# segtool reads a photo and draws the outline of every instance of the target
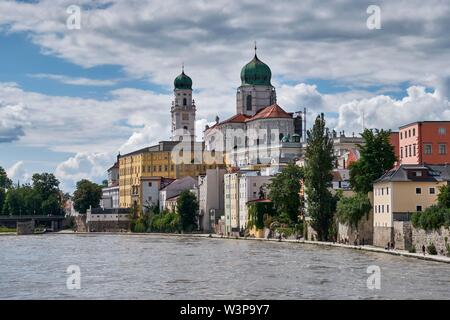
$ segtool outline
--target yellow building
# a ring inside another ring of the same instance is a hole
[[[134,207],[141,208],[143,204],[141,182],[151,177],[161,177],[174,179],[178,179],[186,176],[190,176],[194,177],[205,174],[207,169],[216,168],[215,164],[204,164],[201,158],[197,159],[194,158],[194,151],[189,154],[184,154],[180,146],[183,142],[173,141],[162,141],[157,145],[145,148],[123,155],[119,156],[119,206],[122,208],[129,208]],[[203,151],[203,142],[196,142],[195,146],[198,150]],[[181,161],[172,155],[176,152],[178,156],[184,159]]]
[[[403,165],[388,172],[375,182],[373,191],[374,195],[373,211],[374,213],[374,244],[377,245],[385,246],[387,242],[392,241],[394,224],[398,221],[410,221],[411,215],[415,212],[420,212],[433,205],[436,204],[440,186],[446,185],[450,179],[450,166],[442,165]]]

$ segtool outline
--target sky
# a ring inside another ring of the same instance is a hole
[[[113,164],[116,156],[170,138],[170,110],[173,93],[173,80],[180,73],[183,62],[187,74],[192,78],[197,111],[197,137],[201,140],[203,127],[218,115],[222,120],[235,114],[236,89],[240,84],[240,69],[253,58],[255,40],[258,48],[258,57],[271,67],[278,105],[291,112],[308,108],[308,125],[319,113],[324,112],[329,127],[347,134],[360,133],[363,126],[396,130],[403,124],[427,120],[450,120],[450,35],[450,2],[443,0],[366,1],[362,0],[317,1],[217,0],[97,0],[64,0],[18,1],[0,0],[0,164],[14,181],[27,182],[34,172],[53,172],[60,181],[64,191],[73,192],[76,181],[86,178],[100,183],[106,176],[106,169]],[[368,7],[374,4],[380,8],[380,29],[368,28],[367,23],[373,12],[367,12]],[[68,8],[74,5],[80,7],[79,29],[70,27],[74,17]]]

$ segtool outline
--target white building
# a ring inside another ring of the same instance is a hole
[[[267,194],[267,186],[270,184],[271,176],[262,176],[259,171],[240,171],[237,172],[225,174],[224,179],[225,225],[225,230],[226,234],[234,235],[246,228],[248,221],[248,211],[247,202],[258,199]]]
[[[212,232],[214,227],[220,218],[224,213],[224,176],[227,170],[217,168],[215,169],[208,169],[205,176],[198,176],[198,190],[199,212],[199,223],[200,229],[206,232]]]
[[[175,180],[162,189],[160,190],[159,197],[159,208],[161,212],[166,209],[166,200],[170,199],[181,194],[181,192],[188,190],[190,191],[197,190],[198,186],[198,181],[192,177],[188,176],[180,179]]]
[[[163,189],[175,180],[158,176],[156,177],[141,177],[141,181],[140,185],[142,198],[142,205],[141,212],[147,212],[149,208],[155,206],[159,206],[159,201],[160,191]]]
[[[102,189],[102,197],[100,201],[100,207],[104,209],[112,209],[119,208],[119,162],[117,161],[112,167],[108,169],[108,186]],[[119,154],[118,160],[120,156]]]

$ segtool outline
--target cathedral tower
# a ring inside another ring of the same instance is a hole
[[[172,118],[172,141],[188,140],[185,138],[190,138],[191,141],[195,141],[195,119],[196,111],[195,102],[192,97],[192,79],[184,73],[184,65],[181,74],[174,79],[174,99],[171,110]]]
[[[259,110],[276,103],[276,91],[271,82],[271,76],[272,76],[270,68],[257,57],[256,50],[256,44],[255,46],[255,54],[253,60],[244,66],[241,71],[241,85],[237,91],[237,109],[237,114],[241,113],[251,116],[255,115]]]

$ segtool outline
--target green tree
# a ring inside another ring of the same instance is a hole
[[[77,183],[73,198],[74,204],[74,208],[80,213],[84,214],[91,206],[94,208],[99,206],[102,195],[102,187],[97,184],[85,179],[77,182]]]
[[[183,231],[191,231],[197,228],[198,204],[196,197],[192,192],[188,191],[183,191],[180,195],[177,201],[177,213],[179,214],[180,218],[181,227]]]
[[[450,208],[450,187],[449,185],[446,185],[439,187],[439,193],[437,197],[438,203],[439,206],[445,208]]]
[[[2,211],[4,215],[17,215],[26,214],[24,210],[24,212],[22,212],[24,208],[23,205],[24,202],[22,198],[20,189],[18,188],[10,188],[6,194],[6,196],[3,207],[3,211]]]
[[[62,214],[62,209],[60,203],[60,201],[56,195],[52,195],[41,203],[41,210],[43,214],[52,215],[58,215]]]
[[[390,142],[390,130],[373,130],[365,129],[362,135],[365,144],[359,146],[360,154],[360,159],[350,165],[350,182],[352,189],[358,192],[366,194],[373,190],[373,185],[374,181],[383,175],[388,170],[392,168],[396,160],[394,149]]]
[[[7,174],[3,167],[0,166],[0,189],[9,189],[12,185],[12,181],[7,176]]]
[[[6,192],[5,189],[1,188],[0,189],[0,215],[4,214],[3,213],[3,207],[5,200],[6,196]]]
[[[45,200],[49,198],[54,195],[59,196],[60,192],[59,185],[60,183],[57,178],[53,174],[49,173],[45,173],[39,174],[37,173],[32,175],[32,184],[34,189],[38,192],[41,197]]]
[[[302,180],[304,179],[304,169],[294,164],[290,164],[282,170],[282,172],[275,176],[268,187],[269,189],[269,197],[272,201],[276,211],[280,215],[284,213],[288,215],[292,223],[297,223],[299,214],[303,204],[299,194],[301,187]]]
[[[307,132],[306,164],[305,171],[305,190],[307,197],[307,204],[308,212],[311,218],[311,225],[317,233],[319,240],[328,241],[330,227],[333,222],[333,218],[336,206],[336,199],[331,193],[330,188],[332,184],[332,171],[334,166],[335,158],[333,151],[333,142],[328,128],[326,128],[326,124],[323,113],[316,118],[313,128]]]
[[[367,195],[365,194],[358,193],[353,196],[349,197],[341,197],[337,204],[337,216],[340,221],[347,224],[351,227],[357,228],[358,223],[363,216],[368,214],[372,208],[372,206]]]

